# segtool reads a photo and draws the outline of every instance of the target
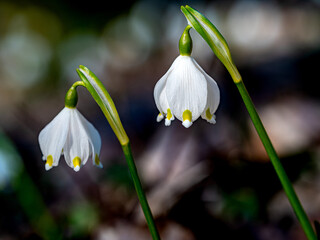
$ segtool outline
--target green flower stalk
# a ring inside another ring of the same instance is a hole
[[[228,45],[224,38],[214,25],[202,14],[189,6],[181,6],[181,10],[187,19],[189,24],[197,31],[208,44],[214,53],[224,65],[230,74],[237,87],[246,107],[257,132],[269,157],[271,161],[292,207],[306,235],[309,240],[315,240],[317,239],[316,235],[308,218],[300,202],[288,177],[274,148],[258,114],[249,94],[247,91],[241,76],[232,59]]]
[[[86,164],[90,156],[94,165],[100,168],[103,167],[100,161],[99,156],[101,148],[101,139],[99,133],[90,122],[88,122],[76,108],[78,100],[77,87],[82,86],[86,88],[100,107],[105,116],[118,139],[122,147],[133,181],[135,188],[153,240],[159,240],[160,238],[148,203],[139,178],[138,172],[136,168],[131,150],[129,139],[123,127],[114,103],[109,94],[99,79],[87,67],[80,66],[77,72],[81,80],[74,83],[67,92],[65,98],[65,108],[39,133],[39,142],[41,150],[43,154],[43,160],[46,161],[45,168],[47,171],[58,165],[61,155],[64,155],[67,164],[77,172]]]
[[[159,240],[160,237],[155,224],[147,199],[143,190],[136,166],[134,160],[131,149],[129,139],[123,127],[114,103],[109,94],[105,88],[102,83],[96,76],[96,75],[87,68],[83,66],[79,66],[77,72],[82,81],[83,81],[84,85],[98,104],[105,116],[118,139],[122,147],[136,191],[143,211],[153,240]]]

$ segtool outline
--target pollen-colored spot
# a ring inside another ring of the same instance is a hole
[[[183,121],[190,120],[188,121],[192,122],[192,114],[190,110],[186,110],[183,112],[182,119],[183,117]]]
[[[208,120],[212,120],[210,119],[214,116],[210,113],[210,111],[209,107],[206,111],[206,117]]]
[[[173,116],[171,111],[168,107],[167,112],[167,119],[170,120],[171,120],[171,119]]]
[[[100,164],[100,160],[98,154],[96,154],[95,157],[95,163],[98,167]]]
[[[80,157],[75,157],[73,160],[73,164],[76,169],[77,166],[80,167],[81,161]]]
[[[53,164],[53,159],[52,155],[48,155],[47,157],[46,164],[48,164],[51,168]]]

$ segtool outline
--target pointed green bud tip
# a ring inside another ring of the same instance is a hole
[[[189,24],[185,29],[181,36],[180,40],[179,41],[179,47],[180,55],[186,56],[190,56],[192,51],[192,46],[193,48],[192,40],[189,31],[191,28],[191,26]]]
[[[208,44],[214,53],[224,65],[227,69],[235,82],[239,82],[242,80],[240,75],[232,59],[228,44],[222,35],[214,25],[202,14],[188,5],[184,6],[181,6],[181,11],[185,16],[188,22],[188,24],[192,26],[201,36]]]

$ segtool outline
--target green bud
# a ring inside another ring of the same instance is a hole
[[[203,15],[199,12],[189,6],[181,6],[181,10],[187,19],[189,24],[197,31],[208,44],[214,53],[224,65],[227,69],[235,82],[237,83],[243,80],[242,79],[232,59],[228,45],[226,41],[216,27]]]
[[[179,41],[179,47],[180,55],[189,56],[191,55],[192,49],[193,46],[191,37],[189,31],[191,27],[189,24],[185,29],[181,36],[181,37]]]

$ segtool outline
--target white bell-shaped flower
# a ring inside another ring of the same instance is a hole
[[[90,156],[92,156],[93,164],[101,168],[102,164],[100,162],[99,157],[101,146],[101,139],[98,132],[91,123],[87,121],[79,111],[75,108],[66,107],[39,133],[39,143],[43,156],[43,160],[46,161],[45,169],[48,170],[58,165],[60,157],[63,154],[67,164],[76,171],[79,171],[81,167],[85,164]]]
[[[217,84],[198,64],[195,59],[188,55],[180,55],[175,60],[172,65],[166,73],[157,83],[154,90],[154,96],[157,107],[160,113],[157,118],[158,122],[165,118],[165,125],[169,126],[175,117],[181,121],[184,127],[189,128],[194,121],[201,117],[211,123],[216,123],[214,114],[218,107],[220,100],[220,93]]]

